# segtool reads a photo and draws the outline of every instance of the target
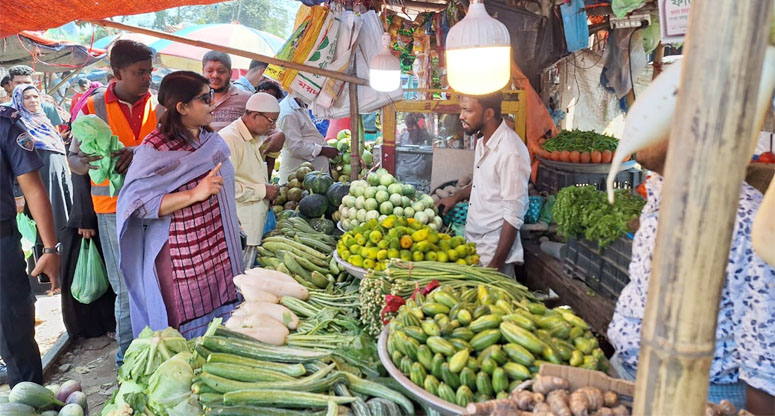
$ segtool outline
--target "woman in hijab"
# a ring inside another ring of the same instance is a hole
[[[218,317],[228,318],[238,299],[232,276],[242,273],[242,257],[235,194],[235,169],[229,160],[230,152],[225,141],[210,128],[214,98],[207,79],[194,72],[178,71],[167,75],[161,82],[158,97],[159,103],[166,109],[158,128],[148,135],[136,150],[118,198],[117,209],[117,223],[119,234],[119,262],[130,296],[132,326],[135,337],[147,325],[154,331],[172,326],[189,339],[203,334],[212,319]]]
[[[35,86],[27,84],[18,86],[14,89],[12,105],[19,112],[36,150],[43,162],[43,168],[39,171],[46,187],[53,212],[55,230],[59,241],[61,232],[68,222],[69,214],[72,204],[72,182],[66,156],[66,148],[62,137],[56,128],[51,124],[42,107],[41,94]]]

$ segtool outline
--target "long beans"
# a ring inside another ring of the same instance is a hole
[[[500,290],[514,301],[519,301],[526,298],[532,300],[533,296],[525,286],[518,283],[511,278],[492,269],[473,266],[467,266],[451,263],[443,263],[427,261],[423,262],[406,262],[394,259],[389,261],[388,265],[384,271],[373,271],[360,283],[361,321],[372,336],[377,336],[382,329],[382,311],[385,306],[385,295],[389,294],[405,298],[411,296],[417,286],[422,287],[435,280],[439,282],[455,288],[462,287],[474,287],[480,285]]]

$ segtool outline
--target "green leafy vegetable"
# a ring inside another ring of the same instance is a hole
[[[608,204],[605,192],[601,191],[589,186],[581,187],[568,187],[561,189],[557,196],[552,214],[558,226],[558,234],[567,237],[575,237],[581,235],[591,241],[596,241],[601,249],[616,240],[623,234],[630,231],[628,224],[631,220],[638,217],[645,203],[643,199],[634,195],[628,190],[621,189],[616,191],[615,204]]]
[[[189,351],[187,341],[179,332],[172,328],[168,328],[153,333],[147,326],[130,345],[126,352],[125,361],[119,371],[118,377],[119,381],[134,380],[144,385],[151,376],[163,362],[180,352]]]
[[[615,151],[618,144],[618,140],[610,136],[597,133],[593,131],[584,131],[575,129],[571,131],[567,130],[562,131],[556,136],[546,141],[542,147],[549,152],[556,151],[577,151],[582,152],[586,151],[590,152],[595,150],[602,151],[606,150]]]
[[[192,400],[191,386],[194,375],[190,362],[193,358],[193,354],[186,351],[177,354],[160,365],[150,378],[148,385],[148,396],[150,405],[158,415],[177,415],[196,414],[200,413],[196,400]]]

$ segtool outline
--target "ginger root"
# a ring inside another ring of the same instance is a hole
[[[587,386],[578,389],[571,394],[569,402],[571,411],[574,416],[588,416],[589,411],[594,411],[603,406],[603,393],[599,388]]]
[[[607,407],[612,408],[617,406],[619,398],[617,393],[612,391],[606,391],[603,396],[603,403],[605,407]]]
[[[544,402],[544,394],[531,392],[527,390],[519,390],[511,393],[510,399],[516,402],[519,409],[521,410],[532,411],[537,402]]]
[[[566,379],[559,377],[551,376],[547,376],[537,375],[534,383],[532,387],[534,392],[540,393],[545,395],[551,392],[551,391],[560,389],[565,390],[570,390],[570,383]]]
[[[530,415],[530,413],[521,411],[518,407],[516,401],[509,398],[492,400],[484,402],[470,403],[466,406],[465,415],[470,416],[525,416]]]
[[[630,416],[630,412],[628,410],[626,406],[619,404],[621,405],[615,406],[617,407],[612,408],[613,416]]]
[[[568,405],[570,396],[568,390],[554,390],[550,392],[546,398],[546,403],[550,406],[552,413],[556,416],[571,416],[571,411]]]
[[[550,406],[545,402],[537,402],[533,410],[532,415],[537,416],[555,416],[552,412]]]
[[[592,415],[595,416],[613,416],[614,414],[612,409],[607,407],[603,407],[599,409]]]
[[[725,399],[720,401],[719,406],[719,407],[725,415],[732,416],[734,416],[737,412],[737,410],[735,406],[731,401]]]

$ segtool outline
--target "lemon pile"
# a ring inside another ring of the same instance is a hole
[[[406,261],[423,261],[452,262],[464,265],[475,265],[479,262],[474,243],[469,243],[461,236],[453,237],[444,233],[439,233],[430,227],[412,218],[389,215],[381,221],[371,219],[345,233],[340,239],[337,245],[337,252],[340,258],[354,266],[381,271],[385,269],[388,259],[400,259]]]

